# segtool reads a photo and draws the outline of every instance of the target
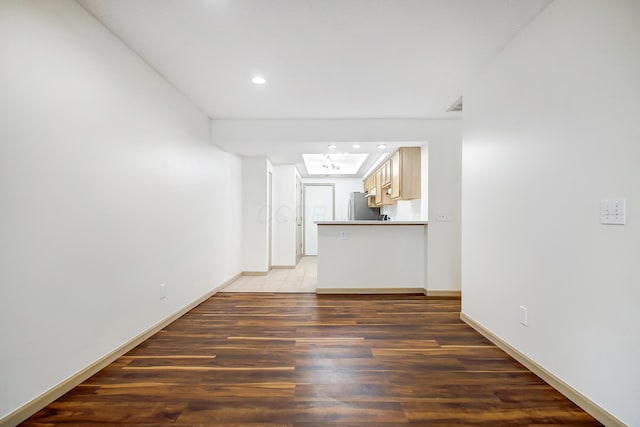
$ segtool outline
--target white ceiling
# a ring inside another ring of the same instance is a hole
[[[302,154],[308,174],[323,175],[327,174],[342,175],[356,175],[369,155],[365,153],[338,153],[316,154]],[[335,147],[329,150],[330,151],[335,151]]]
[[[446,113],[447,108],[460,97],[467,81],[551,0],[77,0],[108,28],[163,75],[212,119],[330,119],[449,118],[460,117],[460,113]],[[254,74],[265,76],[267,83],[258,87],[250,81]]]

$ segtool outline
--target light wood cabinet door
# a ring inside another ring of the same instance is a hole
[[[374,174],[375,178],[375,184],[376,182],[375,188],[376,192],[375,199],[375,205],[377,206],[381,206],[382,204],[382,192],[383,194],[382,187],[382,169],[378,169],[376,173]]]
[[[389,159],[384,163],[383,168],[383,186],[386,186],[384,187],[390,186],[392,182],[391,159]]]
[[[421,197],[421,147],[401,147],[371,175],[364,180],[364,187],[366,192],[370,192],[375,191],[375,197],[370,197],[368,203],[370,207],[378,207],[393,204],[400,200],[407,200],[416,199]]]
[[[421,197],[421,151],[420,147],[401,147],[391,158],[392,175],[391,196],[392,200],[409,200]]]
[[[372,175],[365,179],[363,184],[364,192],[368,193],[375,188],[375,182],[374,175]]]
[[[391,159],[391,198],[396,199],[400,198],[400,170],[401,166],[400,161],[400,152],[398,149],[393,155]]]

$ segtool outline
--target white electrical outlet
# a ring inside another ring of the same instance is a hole
[[[340,240],[346,240],[347,238],[346,231],[341,231],[340,234]]]
[[[606,200],[601,200],[601,224],[612,225],[624,225],[626,220],[625,215],[626,207],[626,203],[625,199],[610,199]]]
[[[160,285],[160,299],[165,299],[167,295],[166,284],[167,283],[163,283],[161,284]]]
[[[520,306],[520,323],[525,326],[528,326],[528,311],[526,307],[522,306]]]

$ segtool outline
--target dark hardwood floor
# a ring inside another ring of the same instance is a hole
[[[214,296],[61,398],[28,419],[23,425],[52,425],[56,424],[93,425],[108,423],[122,425],[200,425],[383,426],[411,424],[437,426],[486,425],[490,426],[595,425],[599,423],[458,319],[461,305],[458,299],[437,299],[418,296],[318,296],[311,294],[221,294]]]

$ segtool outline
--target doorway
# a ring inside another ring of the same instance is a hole
[[[304,255],[317,255],[318,251],[317,246],[317,225],[314,221],[333,221],[335,217],[335,184],[304,184]]]
[[[271,270],[272,266],[273,237],[272,210],[272,201],[273,197],[272,193],[273,187],[273,176],[270,170],[268,173],[268,191],[267,222],[268,244],[268,270]]]
[[[295,200],[296,208],[295,206],[296,212],[295,216],[296,226],[296,265],[299,261],[303,254],[303,188],[302,181],[297,176],[296,181],[296,202]]]

